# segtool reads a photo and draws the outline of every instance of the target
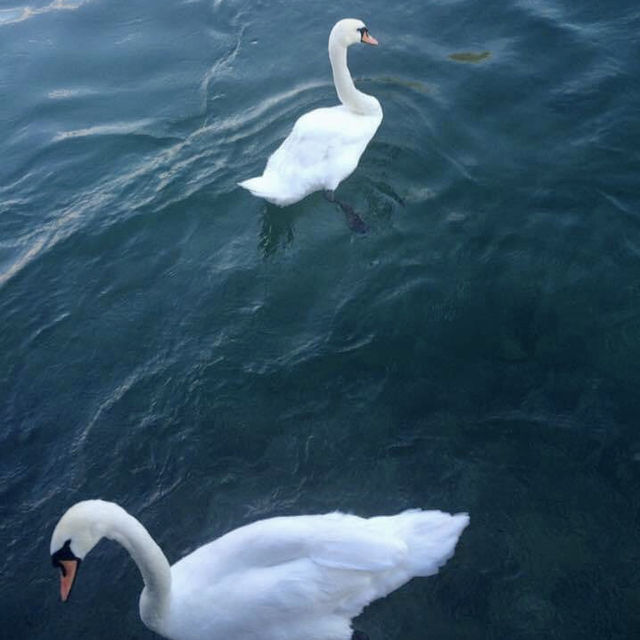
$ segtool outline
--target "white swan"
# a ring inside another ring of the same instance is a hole
[[[238,184],[253,194],[281,206],[295,203],[315,191],[322,190],[334,191],[340,182],[349,176],[355,169],[364,150],[380,125],[383,116],[381,107],[377,99],[356,89],[347,66],[347,48],[354,43],[360,42],[377,45],[377,41],[370,35],[363,21],[352,19],[342,19],[334,25],[329,38],[329,54],[335,86],[341,105],[316,109],[301,116],[296,122],[290,134],[269,158],[262,176],[251,178]]]
[[[55,528],[51,541],[52,563],[61,569],[61,598],[67,600],[81,561],[103,536],[116,541],[127,549],[139,568],[145,584],[139,600],[140,615],[144,623],[159,634],[174,640],[348,640],[352,634],[349,622],[372,600],[386,595],[414,577],[432,575],[452,556],[458,539],[469,520],[466,514],[452,515],[438,511],[411,510],[392,516],[383,516],[366,519],[340,513],[275,518],[259,521],[237,529],[197,549],[170,567],[163,553],[140,522],[116,504],[99,500],[78,502],[64,514]],[[353,637],[367,637],[357,631]]]

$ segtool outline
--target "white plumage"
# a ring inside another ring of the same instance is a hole
[[[316,109],[301,116],[296,122],[290,134],[269,158],[262,175],[238,183],[253,194],[281,206],[289,205],[318,190],[334,191],[340,182],[354,171],[364,150],[380,125],[383,115],[379,102],[373,97],[358,91],[355,87],[347,66],[347,47],[357,42],[377,44],[361,20],[345,19],[336,23],[329,36],[329,53],[336,90],[342,104],[334,107]]]
[[[201,547],[171,566],[144,527],[118,505],[100,500],[79,502],[69,509],[58,523],[52,537],[51,550],[54,563],[68,569],[62,577],[63,600],[68,596],[76,571],[69,572],[69,557],[80,561],[102,537],[114,539],[127,548],[143,574],[145,586],[140,598],[140,615],[146,625],[161,635],[174,640],[347,640],[351,637],[351,620],[371,601],[384,596],[416,576],[431,576],[452,556],[459,537],[470,520],[466,514],[452,515],[438,511],[411,510],[392,516],[380,516],[367,519],[341,513],[275,518],[259,521],[237,529]]]

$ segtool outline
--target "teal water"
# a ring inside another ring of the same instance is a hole
[[[91,496],[119,501],[145,524],[172,561],[240,523],[268,516],[343,509],[367,515],[418,507],[470,512],[471,520],[454,557],[437,577],[415,581],[368,609],[357,623],[372,639],[627,639],[640,634],[640,399],[639,53],[640,9],[632,2],[502,0],[327,4],[318,2],[34,0],[30,5],[0,5],[0,541],[0,617],[11,638],[153,638],[137,617],[140,577],[123,549],[103,542],[85,561],[70,603],[58,602],[58,577],[48,559],[51,528],[69,504]],[[256,174],[302,112],[335,103],[326,50],[328,31],[338,17],[362,17],[381,45],[350,50],[350,66],[360,88],[380,99],[386,118],[357,169],[337,192],[360,213],[370,231],[355,235],[337,208],[316,194],[284,210],[267,205],[236,186],[236,182]]]

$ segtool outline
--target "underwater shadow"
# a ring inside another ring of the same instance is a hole
[[[279,207],[269,203],[265,204],[262,217],[262,223],[259,235],[258,248],[264,258],[270,258],[279,251],[288,249],[293,243],[295,236],[295,224],[296,220],[307,214],[318,215],[317,211],[321,196],[319,192],[310,196],[303,201],[307,206],[297,207],[299,206]],[[352,233],[359,235],[366,235],[370,228],[360,215],[351,205],[328,192],[323,196],[344,219],[346,229]]]
[[[291,207],[281,208],[266,202],[264,209],[258,243],[258,248],[263,258],[267,259],[273,256],[280,250],[284,250],[291,246],[295,236],[294,232],[296,219],[300,216],[300,212]]]

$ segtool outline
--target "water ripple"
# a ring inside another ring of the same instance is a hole
[[[4,9],[0,10],[0,27],[11,24],[24,21],[37,16],[55,11],[75,10],[86,4],[90,3],[93,0],[52,0],[54,1],[44,7],[36,8],[29,6],[16,7],[9,9]]]

